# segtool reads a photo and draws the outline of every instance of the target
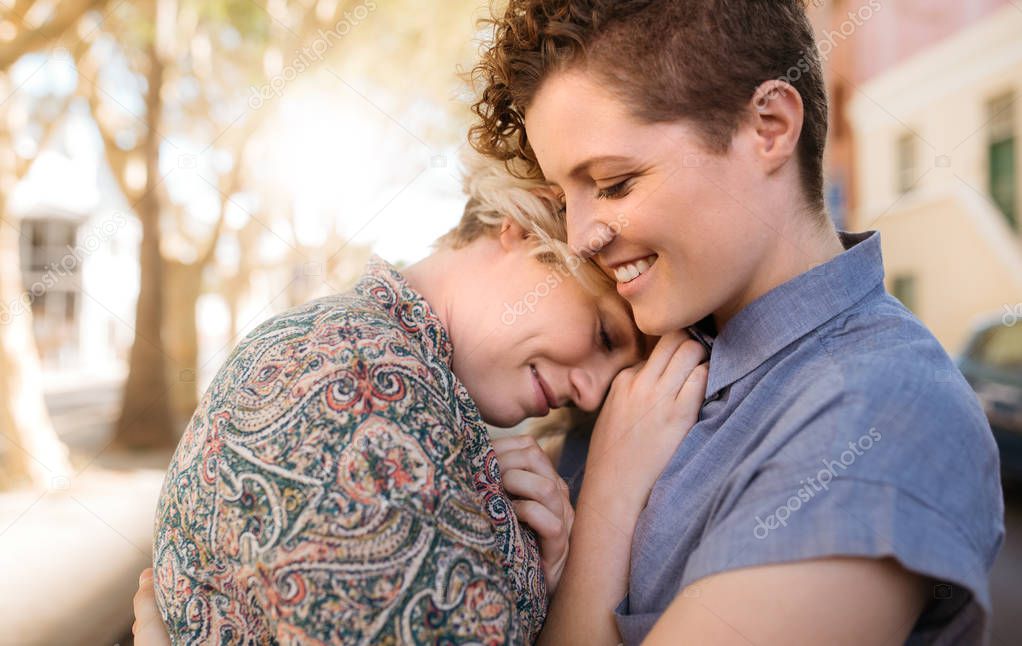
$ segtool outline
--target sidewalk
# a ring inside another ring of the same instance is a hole
[[[155,467],[110,471],[93,466],[64,490],[8,492],[0,495],[0,602],[0,644],[113,644],[129,629],[133,618],[131,603],[139,572],[151,562],[152,522],[163,471]],[[147,456],[136,461],[158,463],[164,457]],[[136,460],[121,457],[126,466]]]

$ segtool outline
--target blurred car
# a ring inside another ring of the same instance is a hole
[[[978,327],[971,336],[958,362],[958,367],[977,394],[988,418],[1000,451],[1003,476],[1013,480],[1022,480],[1022,319],[1002,317]]]

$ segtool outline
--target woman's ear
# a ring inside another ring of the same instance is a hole
[[[500,228],[499,240],[502,246],[505,250],[510,251],[520,246],[527,240],[529,233],[516,221],[512,218],[506,216],[502,221]]]
[[[751,117],[756,137],[755,150],[758,156],[765,164],[767,173],[772,173],[781,167],[795,155],[801,134],[804,118],[804,107],[801,95],[793,86],[783,80],[772,80],[762,84],[757,88],[751,103],[752,113]]]
[[[554,203],[560,203],[560,191],[551,185],[542,185],[527,189],[536,196]]]

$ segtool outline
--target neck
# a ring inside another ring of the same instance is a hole
[[[446,330],[454,348],[459,348],[458,342],[463,336],[463,324],[471,325],[472,311],[464,312],[466,303],[472,303],[470,295],[478,291],[475,281],[479,279],[480,268],[487,267],[495,256],[495,250],[487,246],[490,240],[480,239],[458,249],[440,248],[427,257],[401,271],[410,286],[422,296],[434,311]]]
[[[458,264],[456,254],[446,249],[440,249],[418,262],[401,270],[410,287],[420,294],[431,307],[450,335],[453,312],[453,301],[452,297],[454,290],[451,285],[452,278],[458,275]]]
[[[722,330],[728,321],[752,302],[779,286],[814,268],[827,262],[844,252],[844,248],[836,231],[829,220],[822,224],[813,221],[804,214],[797,214],[798,221],[779,231],[745,288],[731,301],[714,313],[717,331]]]

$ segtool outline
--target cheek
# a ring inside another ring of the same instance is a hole
[[[588,296],[572,278],[565,278],[542,302],[542,310],[537,310],[536,324],[532,330],[532,338],[538,339],[545,355],[568,365],[580,362],[594,351],[593,342],[596,326],[595,304],[590,301]]]
[[[596,351],[591,340],[591,332],[577,328],[566,331],[551,344],[550,358],[562,365],[572,367],[578,366],[589,360]]]

